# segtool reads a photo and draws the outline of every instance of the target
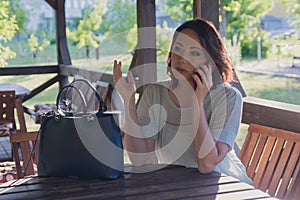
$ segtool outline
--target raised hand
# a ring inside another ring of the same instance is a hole
[[[133,74],[129,71],[128,74],[128,80],[127,80],[123,77],[122,76],[122,70],[121,72],[122,63],[115,60],[114,61],[113,74],[113,78],[115,87],[125,102],[126,101],[130,101],[128,100],[132,97],[134,97],[136,90],[136,86],[134,80]]]

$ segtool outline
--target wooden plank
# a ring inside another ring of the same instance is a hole
[[[187,198],[202,199],[210,199],[218,197],[224,199],[230,197],[234,199],[242,197],[269,198],[267,194],[255,189],[250,185],[243,183],[232,177],[222,175],[218,173],[203,174],[199,173],[196,169],[180,167],[166,167],[168,168],[148,173],[125,174],[124,177],[116,180],[106,180],[96,179],[92,180],[86,179],[48,178],[43,178],[23,179],[23,183],[18,181],[8,185],[0,186],[0,191],[1,197],[9,199],[27,198],[36,199],[40,198],[53,199],[66,199],[70,198],[83,199],[98,199],[102,198],[111,199],[179,199]]]
[[[296,143],[293,149],[287,165],[284,171],[282,181],[280,186],[276,197],[280,198],[280,199],[284,198],[285,195],[288,187],[288,185],[290,182],[293,174],[292,174],[298,161],[300,152],[300,143]],[[295,177],[292,178],[296,178],[296,175]],[[299,184],[298,182],[297,184]]]
[[[300,158],[298,158],[298,162],[294,172],[293,173],[293,177],[294,177],[291,184],[293,186],[288,188],[288,192],[285,197],[287,199],[300,199]]]
[[[20,127],[20,131],[23,132],[27,132],[27,130],[25,120],[24,113],[22,105],[22,99],[18,98],[16,98],[15,101],[15,106],[17,113],[18,119],[17,117]]]
[[[156,65],[157,61],[156,50],[156,17],[155,0],[137,0],[137,18],[138,38],[138,42],[135,50],[137,54],[137,59],[135,65],[132,69],[134,76],[139,78],[136,83],[138,87],[140,93],[143,88],[138,86],[144,86],[148,83],[155,82],[157,81],[157,69]]]
[[[113,76],[112,72],[108,72],[103,70],[93,69],[88,69],[83,67],[70,65],[65,65],[67,66],[60,66],[60,75],[67,76],[73,76],[77,75],[89,80],[89,81],[94,82],[101,81],[110,83],[112,85],[114,84],[113,80]]]
[[[55,2],[57,7],[56,8],[55,12],[56,16],[56,35],[57,55],[57,59],[58,65],[70,65],[72,64],[70,55],[67,43],[66,28],[65,6],[65,1],[61,0],[61,1],[56,0]],[[59,82],[59,89],[61,89],[66,85],[70,82],[68,82],[68,77],[65,77],[61,76]]]
[[[57,9],[55,10],[56,16],[56,39],[57,49],[58,63],[59,65],[63,64],[66,65],[70,65],[71,63],[71,59],[68,48],[67,44],[66,33],[66,29],[65,6],[65,1],[56,1],[56,3]]]
[[[30,156],[31,149],[28,141],[24,142],[20,142],[19,145],[21,150],[23,163],[24,169],[27,168],[25,172],[27,173],[24,175],[29,175],[34,174],[33,163],[32,159]],[[25,122],[24,113],[22,105],[22,101],[20,98],[16,98],[15,105],[17,111],[18,119],[20,126],[20,131],[24,133],[25,132],[27,132],[27,128]],[[18,156],[18,150],[17,152],[15,146],[14,149],[14,158],[17,158]],[[18,174],[19,179],[20,178],[24,176],[23,175]],[[20,173],[20,170],[19,171]]]
[[[125,185],[115,183],[118,181],[108,181],[104,184],[100,182],[93,184],[82,184],[81,180],[75,180],[77,183],[67,181],[68,183],[64,182],[56,184],[54,181],[50,186],[48,183],[43,186],[34,184],[24,187],[21,191],[20,187],[19,189],[13,192],[19,193],[23,191],[30,192],[32,198],[42,193],[44,197],[51,198],[75,196],[80,197],[114,198],[134,197],[139,196],[139,194],[146,198],[153,195],[157,197],[166,194],[170,191],[178,197],[180,197],[176,191],[180,192],[183,196],[188,196],[191,190],[197,190],[199,194],[207,194],[245,189],[250,189],[253,187],[237,181],[231,177],[216,177],[212,179],[201,179],[200,177],[195,179],[186,179],[187,175],[182,181],[173,181],[171,185],[167,178],[162,182],[155,182],[157,175],[153,176],[154,181],[149,182],[147,181],[137,183],[129,179],[129,184],[126,179]],[[218,184],[223,185],[227,185],[226,188],[219,189]],[[144,176],[140,174],[133,178]],[[203,186],[199,189],[199,185]]]
[[[284,143],[284,140],[282,139],[278,139],[276,145],[274,146],[274,150],[270,161],[266,169],[266,172],[263,177],[261,182],[258,187],[262,190],[265,191],[267,190],[271,182],[271,180],[274,174],[275,169],[274,165],[275,166],[279,159],[280,154],[281,154]]]
[[[42,74],[55,73],[59,73],[59,69],[58,65],[50,65],[48,66],[31,66],[13,67],[1,67],[0,70],[0,76],[8,76],[23,75]]]
[[[300,142],[300,138],[299,133],[297,133],[289,131],[278,129],[276,129],[272,127],[266,127],[259,125],[255,124],[251,124],[253,125],[249,126],[249,130],[252,132],[256,132],[262,134],[260,135],[268,136],[272,137],[281,138],[285,140],[288,140],[296,142]],[[262,131],[263,130],[265,131]]]
[[[267,172],[266,170],[268,162],[272,152],[276,137],[268,137],[268,138],[267,142],[263,151],[263,155],[261,156],[259,164],[257,168],[257,170],[255,176],[253,180],[253,185],[255,186],[259,186],[265,173]]]
[[[57,9],[57,0],[45,0],[53,9]]]
[[[248,190],[246,191],[238,191],[234,193],[233,192],[221,194],[216,196],[216,200],[220,199],[221,200],[227,200],[244,199],[264,199],[264,200],[268,199],[272,199],[277,200],[277,198],[273,198],[268,195],[265,193],[259,190]]]
[[[21,133],[11,134],[10,137],[10,142],[18,142],[31,141],[36,140],[39,132],[37,131],[33,131],[31,132]]]
[[[173,183],[165,186],[169,186],[161,191],[161,187],[156,188],[151,192],[144,193],[140,192],[139,192],[135,194],[129,194],[125,193],[125,195],[121,194],[121,195],[116,193],[111,196],[108,197],[111,198],[115,198],[117,197],[123,199],[121,198],[132,199],[145,199],[149,200],[166,199],[183,199],[187,198],[202,199],[213,199],[219,194],[230,192],[233,193],[237,191],[243,191],[250,190],[249,185],[244,184],[240,183],[223,183],[225,184],[217,185],[210,185],[202,187],[199,187],[195,185],[185,188],[185,186],[183,185],[179,185],[179,187],[172,187]]]
[[[201,18],[201,0],[193,0],[193,17],[194,19],[199,18]]]
[[[244,144],[241,151],[241,155],[240,153],[239,157],[245,166],[247,170],[249,168],[249,164],[258,141],[259,137],[258,133],[248,132],[245,142],[246,142],[245,145]]]
[[[213,22],[214,26],[215,24],[216,29],[219,29],[219,1],[217,0],[201,0],[201,17],[212,22]]]
[[[47,88],[59,81],[59,76],[56,76],[52,78],[36,88],[31,91],[30,94],[26,95],[25,96],[22,100],[24,101],[22,102],[24,102],[30,99],[36,95],[43,91]]]
[[[300,121],[300,106],[296,105],[279,102],[268,100],[252,97],[246,97],[242,99],[244,100],[243,106],[242,123],[249,124],[251,123],[263,125],[275,128],[282,129],[295,132],[300,132],[300,123],[296,123]]]
[[[37,191],[41,189],[45,191],[42,193],[47,196],[56,195],[73,194],[78,192],[87,195],[92,192],[98,193],[104,190],[108,195],[122,191],[124,191],[124,185],[126,190],[133,190],[136,188],[144,188],[146,191],[152,185],[162,186],[169,183],[169,181],[184,185],[187,181],[186,177],[198,175],[198,178],[190,180],[194,183],[191,185],[197,186],[197,183],[195,181],[207,182],[207,184],[215,183],[219,182],[220,176],[217,172],[216,175],[211,174],[207,175],[200,174],[194,170],[188,170],[184,174],[184,167],[179,170],[175,170],[175,177],[172,169],[169,174],[162,170],[149,173],[139,174],[132,174],[129,176],[125,176],[125,181],[124,183],[117,180],[101,180],[67,179],[51,179],[50,182],[46,179],[38,179],[41,184],[37,185],[36,181],[26,185],[15,188],[12,192],[17,193],[24,192],[28,192],[28,190]],[[239,182],[229,176],[221,181],[222,182],[230,181],[233,182]],[[90,190],[86,191],[86,187],[92,187]],[[46,186],[41,186],[42,183]]]
[[[250,164],[248,170],[247,168],[247,173],[249,177],[253,179],[255,176],[256,170],[261,158],[262,153],[266,142],[267,138],[266,136],[260,136],[258,143],[254,152],[253,157]]]
[[[272,179],[272,181],[269,188],[268,192],[271,196],[275,196],[276,190],[277,192],[278,185],[285,169],[285,166],[286,164],[292,149],[294,145],[294,142],[290,141],[287,141],[285,145],[285,147],[280,158],[276,167],[274,175]]]

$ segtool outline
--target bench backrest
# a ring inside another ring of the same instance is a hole
[[[250,123],[246,138],[241,150],[239,157],[246,168],[248,176],[253,180],[253,186],[267,192],[267,193],[278,198],[287,198],[290,196],[296,194],[290,194],[294,191],[299,190],[300,185],[299,180],[299,176],[300,163],[299,159],[300,149],[300,134],[297,133],[273,128]]]

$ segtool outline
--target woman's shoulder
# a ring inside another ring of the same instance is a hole
[[[215,95],[217,96],[221,95],[227,98],[231,99],[235,99],[242,100],[242,96],[238,89],[234,87],[227,83],[223,83],[218,85],[212,90]]]

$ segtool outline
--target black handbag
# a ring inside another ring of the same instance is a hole
[[[119,112],[106,112],[106,107],[101,97],[96,90],[94,86],[84,79],[80,79],[73,82],[69,85],[63,88],[58,94],[56,103],[57,111],[52,111],[47,113],[43,116],[40,131],[39,153],[38,164],[38,175],[42,177],[46,176],[63,177],[98,178],[114,179],[119,178],[122,174],[124,165],[123,162],[123,152],[121,132],[119,126]],[[81,90],[77,88],[75,82],[85,84],[95,92],[96,98],[99,104],[99,109],[93,112],[87,110],[86,99]],[[72,103],[69,97],[75,95],[76,92],[82,102],[83,112],[73,112],[67,109]]]

